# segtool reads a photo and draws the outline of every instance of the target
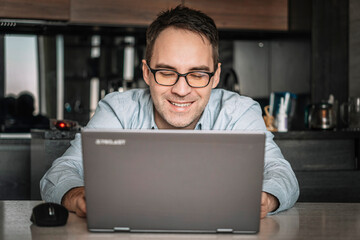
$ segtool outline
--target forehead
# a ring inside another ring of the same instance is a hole
[[[212,54],[213,49],[211,44],[209,40],[204,36],[198,33],[183,29],[173,28],[175,27],[169,27],[162,31],[159,35],[155,42],[153,50],[153,54],[151,60],[155,64],[161,63],[162,64],[167,64],[175,67],[176,68],[182,68],[193,67],[199,65],[205,65],[210,67],[213,63]]]

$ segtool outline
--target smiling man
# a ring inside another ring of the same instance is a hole
[[[264,175],[261,209],[262,219],[269,213],[275,213],[290,208],[297,200],[299,193],[297,180],[289,164],[283,157],[280,150],[273,140],[273,135],[267,131],[263,121],[259,104],[251,99],[238,94],[220,89],[215,89],[219,82],[221,70],[221,65],[218,60],[218,34],[214,21],[203,13],[179,5],[174,9],[161,13],[158,17],[149,27],[147,31],[146,57],[142,62],[143,78],[150,89],[138,89],[130,90],[124,93],[111,93],[101,100],[93,117],[85,128],[159,129],[233,130],[250,130],[262,131],[266,133],[266,141]],[[44,200],[63,204],[66,208],[80,216],[86,216],[86,206],[83,175],[80,135],[77,134],[70,147],[63,156],[56,160],[41,181],[41,193]]]
[[[152,98],[155,107],[154,116],[157,126],[162,129],[171,128],[175,128],[194,129],[208,102],[211,94],[211,90],[216,87],[219,81],[220,73],[220,63],[214,63],[212,46],[209,40],[201,35],[182,28],[169,27],[161,32],[155,41],[152,54],[147,56],[147,60],[143,60],[143,73],[145,82],[149,85]],[[186,73],[181,76],[180,73]],[[217,69],[214,68],[217,64]]]

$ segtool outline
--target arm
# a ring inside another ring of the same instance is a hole
[[[272,209],[271,213],[276,213],[290,208],[294,205],[298,198],[299,194],[299,188],[297,180],[295,175],[288,161],[285,160],[279,148],[273,140],[273,135],[269,132],[267,132],[265,152],[264,173],[263,187],[263,191],[270,194],[274,196],[278,199],[279,203],[279,207],[275,209]]]
[[[62,197],[71,189],[80,186],[84,186],[83,175],[82,155],[81,150],[81,137],[79,133],[77,133],[73,141],[71,141],[71,145],[64,154],[53,162],[52,166],[43,177],[40,182],[40,186],[42,199],[48,202],[53,202],[61,204]]]
[[[86,217],[85,189],[84,191],[83,170],[81,148],[80,134],[76,134],[75,138],[71,143],[70,148],[65,152],[63,156],[54,161],[51,168],[47,172],[41,180],[40,184],[42,199],[48,202],[53,202],[64,205],[69,211],[74,212],[81,217]]]
[[[266,133],[265,153],[264,164],[263,195],[262,193],[262,216],[266,216],[266,213],[276,213],[291,208],[295,203],[299,195],[299,186],[295,175],[288,161],[285,160],[279,148],[273,140],[273,134],[267,131],[261,114],[261,110],[258,104],[251,100],[252,104],[247,105],[243,103],[238,103],[238,106],[245,107],[242,110],[233,129],[263,131]],[[249,103],[248,99],[246,103]]]
[[[42,199],[48,202],[53,202],[64,205],[69,211],[73,211],[80,216],[85,216],[86,214],[85,194],[84,185],[84,179],[81,142],[81,135],[78,133],[73,141],[71,141],[71,145],[67,151],[59,158],[54,161],[51,167],[40,181],[40,186]],[[89,128],[104,128],[108,127],[115,128],[121,128],[123,127],[114,110],[112,107],[113,104],[108,103],[109,97],[99,103],[98,107],[95,114],[86,127]]]

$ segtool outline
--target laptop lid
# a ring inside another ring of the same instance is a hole
[[[261,195],[264,161],[265,133],[250,133],[227,131],[165,130],[125,130],[83,129],[82,134],[82,140],[88,228],[91,231],[167,232],[218,232],[255,233],[259,230]]]

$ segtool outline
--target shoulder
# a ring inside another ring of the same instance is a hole
[[[221,89],[213,89],[206,111],[204,115],[204,124],[205,128],[214,129],[224,129],[228,130],[237,129],[262,129],[262,112],[259,104],[255,101],[249,97],[242,96],[237,93]],[[210,122],[211,126],[206,125],[206,121]]]
[[[143,101],[147,101],[150,97],[150,93],[148,89],[134,89],[123,92],[113,92],[109,94],[106,95],[101,101],[113,105],[111,104],[127,103],[127,104],[131,103],[135,103]]]
[[[139,128],[140,125],[147,121],[147,119],[151,117],[152,104],[149,91],[148,89],[135,89],[124,92],[114,92],[107,95],[100,101],[94,115],[89,122],[87,126],[94,127],[106,127],[115,128],[119,127],[124,128]]]
[[[134,89],[124,92],[114,92],[107,95],[99,102],[99,106],[100,108],[111,109],[115,112],[133,111],[134,110],[138,109],[145,105],[148,105],[151,101],[150,93],[148,89]]]
[[[238,113],[244,112],[249,110],[253,110],[257,112],[257,113],[261,112],[261,110],[259,104],[251,98],[246,96],[243,96],[237,93],[222,89],[213,89],[209,102],[209,107],[214,107],[222,111],[230,112],[230,113],[235,111]]]

